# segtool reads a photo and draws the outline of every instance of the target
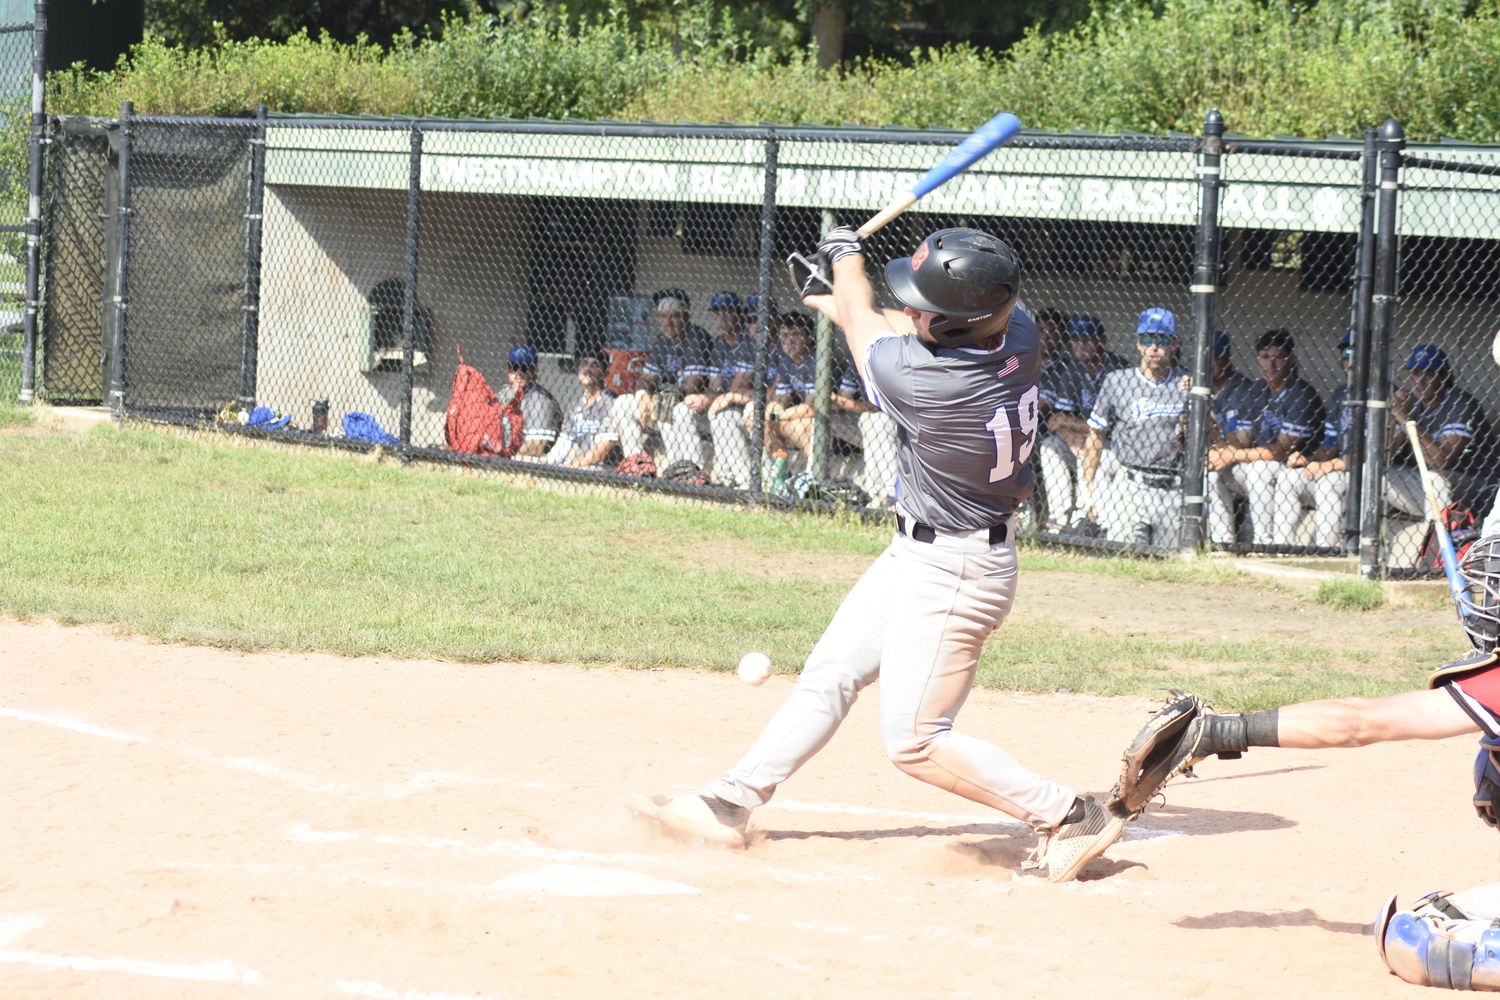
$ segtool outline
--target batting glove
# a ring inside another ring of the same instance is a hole
[[[864,255],[863,247],[855,231],[848,227],[839,227],[830,231],[818,245],[818,251],[826,255],[830,262],[835,262],[845,256],[853,254]]]

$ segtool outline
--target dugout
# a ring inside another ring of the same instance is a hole
[[[862,220],[923,172],[962,133],[945,130],[285,117],[256,121],[131,118],[128,243],[119,247],[119,120],[58,119],[50,170],[44,392],[53,399],[105,399],[115,367],[116,316],[125,315],[124,405],[140,413],[205,415],[246,396],[310,426],[314,402],[328,401],[331,428],[349,411],[369,412],[395,433],[405,397],[390,290],[416,277],[410,443],[438,447],[460,342],[466,360],[501,385],[508,348],[529,342],[545,356],[543,379],[566,407],[577,392],[572,357],[602,346],[641,346],[653,331],[652,294],[671,288],[689,293],[693,321],[713,333],[708,299],[717,291],[754,292],[763,262],[760,223],[770,189],[776,206],[769,259],[773,295],[785,309],[794,303],[780,260],[789,250],[810,248],[823,226]],[[1186,343],[1190,331],[1193,248],[1200,224],[1199,159],[1193,137],[1024,132],[870,241],[876,264],[905,253],[926,230],[959,223],[992,230],[1021,252],[1030,306],[1101,318],[1115,352],[1134,358],[1134,316],[1151,305],[1173,310]],[[1352,283],[1362,203],[1358,141],[1228,138],[1219,215],[1224,269],[1217,312],[1241,370],[1254,376],[1250,345],[1262,330],[1284,326],[1296,334],[1302,373],[1326,397],[1342,380],[1335,343],[1352,321]],[[1487,358],[1500,318],[1500,194],[1490,177],[1408,169],[1398,218],[1400,299],[1390,357],[1397,368],[1413,343],[1438,343],[1453,360],[1458,379],[1500,420],[1500,382]],[[1488,165],[1500,163],[1497,148],[1445,142],[1407,147],[1407,155]],[[127,269],[128,311],[110,308],[120,261]],[[774,181],[768,186],[768,152],[774,145]]]

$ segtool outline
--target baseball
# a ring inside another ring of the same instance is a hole
[[[749,652],[743,656],[738,665],[738,675],[745,683],[756,686],[763,684],[771,674],[772,670],[770,660],[765,654],[758,652]]]

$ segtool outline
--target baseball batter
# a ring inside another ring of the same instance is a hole
[[[944,229],[925,238],[910,257],[895,259],[885,267],[888,288],[906,307],[904,314],[877,310],[856,233],[841,227],[826,236],[818,250],[831,263],[833,295],[811,295],[805,300],[840,326],[872,401],[897,424],[897,462],[901,487],[896,536],[847,596],[807,660],[792,694],[744,757],[704,791],[666,801],[652,812],[667,827],[718,843],[743,847],[750,813],[830,740],[864,686],[881,680],[880,728],[888,756],[898,768],[922,780],[1031,824],[1042,838],[1022,872],[1057,882],[1070,880],[1118,837],[1124,822],[1097,802],[1029,771],[1002,749],[954,729],[954,719],[972,687],[983,643],[1011,609],[1017,577],[1012,515],[1033,488],[1028,464],[1038,417],[1039,336],[1031,315],[1018,303],[1019,269],[1013,252],[995,237],[967,228]]]

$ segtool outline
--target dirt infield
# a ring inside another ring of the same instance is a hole
[[[1497,842],[1468,806],[1472,739],[1324,752],[1257,750],[1239,761],[1205,763],[1200,780],[1181,782],[1075,885],[1015,884],[1009,872],[1032,844],[1028,831],[906,777],[883,761],[871,692],[827,749],[755,816],[756,838],[745,853],[681,847],[646,830],[619,805],[618,789],[661,792],[694,787],[728,766],[790,689],[785,675],[755,690],[724,674],[247,654],[115,638],[105,630],[1,622],[0,996],[13,997],[497,998],[1044,997],[1414,997],[1426,995],[1384,972],[1368,925],[1381,899],[1493,881]],[[1121,747],[1143,718],[1144,700],[976,691],[961,717],[962,729],[997,740],[1032,767],[1088,791],[1107,788]]]

